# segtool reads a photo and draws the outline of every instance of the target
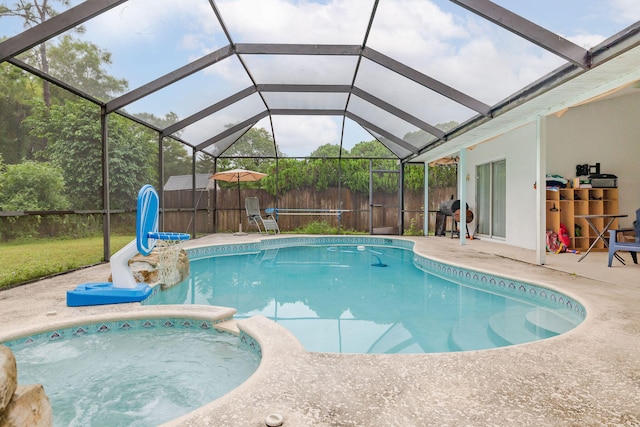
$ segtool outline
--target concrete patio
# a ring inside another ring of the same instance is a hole
[[[640,420],[640,266],[630,263],[630,257],[625,253],[626,267],[616,262],[612,268],[606,267],[606,253],[592,253],[578,263],[579,256],[572,254],[547,255],[546,266],[534,265],[535,252],[481,240],[468,240],[464,246],[448,237],[415,237],[415,251],[425,256],[457,265],[523,280],[556,289],[579,300],[587,310],[587,319],[572,331],[551,339],[499,349],[455,353],[416,355],[364,355],[307,353],[288,331],[265,318],[253,318],[237,322],[237,326],[255,338],[262,346],[263,358],[257,372],[241,386],[219,399],[166,425],[179,426],[263,426],[269,414],[282,414],[285,426],[580,426],[639,426]],[[0,292],[0,340],[62,324],[144,312],[149,315],[163,310],[178,314],[207,316],[210,309],[191,306],[169,307],[141,307],[137,304],[70,308],[65,304],[65,292],[84,282],[105,280],[109,273],[109,265],[100,265]],[[189,247],[236,242],[255,241],[259,235],[236,236],[218,234],[188,242]]]

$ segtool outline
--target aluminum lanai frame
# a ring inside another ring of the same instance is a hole
[[[223,20],[215,0],[208,0],[230,44],[219,49],[107,102],[98,100],[67,82],[46,74],[15,57],[20,54],[126,2],[126,0],[88,0],[61,13],[36,26],[0,43],[0,62],[6,61],[24,70],[67,90],[101,107],[104,116],[111,113],[120,114],[159,132],[160,138],[171,137],[199,151],[212,155],[207,149],[213,146],[216,158],[260,120],[268,116],[273,124],[273,115],[341,115],[356,122],[382,143],[403,162],[409,162],[430,151],[450,144],[460,136],[537,97],[640,45],[640,23],[636,23],[591,49],[587,50],[487,0],[449,0],[453,3],[566,60],[566,64],[495,105],[490,106],[462,92],[368,47],[367,40],[381,0],[374,1],[362,45],[326,45],[235,43]],[[158,129],[122,110],[130,104],[212,65],[231,57],[238,58],[251,80],[250,86],[163,129]],[[377,64],[396,74],[473,111],[477,114],[451,131],[445,132],[397,106],[358,87],[356,83],[360,65],[363,59]],[[242,58],[243,55],[316,55],[341,57],[350,56],[357,58],[357,65],[350,85],[276,84],[262,84],[252,77],[251,69]],[[176,137],[176,132],[254,94],[259,95],[264,107],[262,111],[250,114],[234,126],[197,143]],[[271,108],[265,98],[267,93],[347,93],[347,101],[342,109],[303,109]],[[350,101],[355,97],[425,132],[434,138],[420,145],[405,140],[388,129],[386,123],[375,123],[350,110]],[[273,134],[274,141],[277,145],[277,135]],[[106,132],[103,128],[106,147]]]
[[[250,124],[254,125],[265,116],[298,114],[313,115],[340,115],[350,118],[367,130],[376,139],[376,133],[384,137],[384,141],[380,141],[403,161],[409,161],[417,155],[444,143],[465,131],[465,126],[475,126],[488,120],[505,109],[505,104],[491,107],[472,97],[411,68],[367,46],[367,40],[380,0],[374,2],[362,45],[321,45],[234,43],[215,1],[211,0],[210,4],[230,44],[106,103],[104,107],[106,114],[117,112],[133,102],[142,98],[228,57],[234,56],[238,58],[252,80],[253,85],[220,102],[216,103],[169,127],[161,130],[161,136],[170,136],[181,129],[232,104],[253,93],[258,93],[264,104],[264,111],[248,117],[233,128],[236,132]],[[260,84],[251,78],[251,71],[240,55],[267,55],[313,55],[356,56],[359,62],[365,58],[477,112],[478,116],[448,133],[357,87],[355,83],[359,67],[356,67],[351,86],[319,85],[278,85]],[[598,64],[594,57],[596,51],[589,51],[487,0],[452,0],[450,1],[569,61],[567,65],[574,70],[571,74],[562,69],[550,76],[553,84],[561,84],[566,79],[557,79],[558,75],[569,78]],[[433,137],[425,144],[418,146],[401,138],[385,129],[384,123],[373,124],[362,117],[349,111],[348,100],[343,110],[311,110],[271,109],[262,94],[268,92],[346,92],[349,100],[353,95],[415,126]],[[88,0],[0,44],[0,61],[8,61],[19,67],[31,72],[32,68],[13,57],[37,45],[125,2],[125,0],[112,0],[106,1]],[[183,141],[201,151],[232,133],[228,130],[196,145]],[[79,92],[68,82],[60,82],[53,77],[38,73],[44,78],[73,92]],[[525,91],[515,95],[514,99],[532,95],[530,88]],[[87,94],[83,94],[84,98],[97,102]],[[406,150],[410,154],[403,156],[397,154]],[[229,147],[222,147],[218,155]]]

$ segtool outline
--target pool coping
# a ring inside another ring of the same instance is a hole
[[[415,266],[432,274],[455,282],[461,285],[539,305],[556,309],[563,308],[583,320],[586,316],[586,311],[579,299],[543,282],[536,283],[518,277],[498,274],[489,270],[471,269],[462,265],[457,265],[438,258],[423,256],[415,250],[415,241],[393,237],[357,236],[306,236],[304,237],[283,237],[268,239],[262,239],[253,243],[221,244],[186,248],[190,261],[216,256],[247,254],[284,247],[332,245],[366,245],[380,247],[388,247],[411,250],[413,254],[413,262]]]
[[[198,306],[196,310],[187,312],[176,306],[165,305],[158,310],[150,310],[145,307],[140,307],[128,312],[112,313],[105,313],[99,316],[91,316],[55,321],[47,325],[45,330],[33,326],[27,329],[14,331],[5,335],[0,335],[0,343],[11,348],[50,341],[55,341],[96,334],[112,332],[125,333],[139,329],[162,328],[173,328],[210,330],[214,329],[238,335],[237,327],[231,326],[236,310],[232,308],[213,306],[209,309],[205,306]]]

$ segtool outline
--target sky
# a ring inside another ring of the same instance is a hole
[[[487,104],[492,105],[563,64],[563,60],[476,16],[447,0],[381,0],[366,45]],[[88,40],[111,53],[113,63],[106,69],[112,76],[128,79],[130,89],[134,89],[200,57],[228,45],[228,41],[216,19],[207,0],[131,0],[85,23],[86,32],[74,36]],[[235,43],[362,44],[374,0],[216,0],[217,5]],[[495,2],[587,49],[640,19],[640,0],[495,0]],[[184,118],[251,85],[251,80],[237,58],[229,58],[127,107],[128,112],[146,112],[163,116],[171,111]],[[355,58],[270,56],[243,57],[257,83],[277,83],[281,82],[350,84]],[[360,76],[357,84],[385,99],[402,99],[402,108],[414,114],[424,114],[425,120],[434,125],[452,120],[463,121],[471,117],[473,112],[435,97],[411,83],[403,83],[385,69],[365,60],[362,65],[368,77]],[[276,139],[282,152],[292,156],[303,156],[322,145],[339,143],[342,132],[342,117],[312,116],[286,116],[275,119]],[[182,137],[196,145],[232,124],[254,115],[265,107],[251,98],[239,106],[222,111],[183,132]],[[359,141],[374,139],[366,131],[349,121],[345,130],[345,147],[350,148]],[[0,21],[0,35],[11,36],[22,30],[19,20],[3,17]],[[271,130],[269,120],[262,120],[258,125]],[[397,126],[400,135],[413,129]],[[0,2],[10,7],[14,0]]]

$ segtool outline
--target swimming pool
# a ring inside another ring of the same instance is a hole
[[[191,276],[170,290],[156,290],[143,304],[204,304],[237,308],[236,319],[262,315],[279,323],[293,333],[308,351],[351,353],[429,353],[494,348],[552,337],[572,329],[585,318],[584,306],[571,298],[549,289],[514,280],[447,265],[416,255],[411,249],[413,242],[397,239],[357,237],[341,238],[322,237],[272,239],[253,244],[219,246],[190,250]]]
[[[200,319],[178,318],[124,320],[78,325],[35,334],[5,343],[13,352],[16,358],[20,384],[43,384],[52,406],[55,426],[155,426],[176,418],[222,396],[242,383],[256,371],[260,360],[260,348],[252,338],[243,334],[239,337],[217,330],[214,322]]]

